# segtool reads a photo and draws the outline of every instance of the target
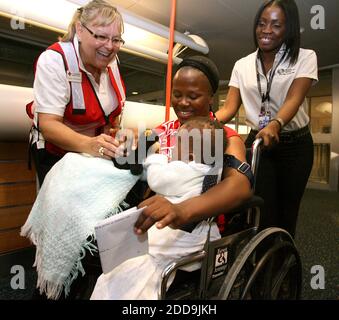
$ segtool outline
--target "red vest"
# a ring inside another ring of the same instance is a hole
[[[73,109],[72,97],[66,107],[64,115],[64,119],[65,119],[72,124],[77,125],[83,125],[97,122],[98,126],[96,129],[96,136],[103,132],[102,131],[103,127],[110,122],[113,124],[116,117],[121,113],[125,99],[124,95],[120,91],[117,82],[117,80],[121,82],[124,92],[125,88],[119,72],[118,71],[120,79],[116,80],[111,68],[107,67],[112,87],[113,87],[118,99],[118,106],[110,115],[106,116],[99,101],[95,91],[86,73],[80,69],[82,80],[81,85],[84,98],[85,109],[81,110]],[[61,54],[65,65],[65,70],[69,69],[65,55],[59,43],[55,43],[46,49],[48,50],[52,50]],[[46,141],[45,144],[45,148],[51,153],[59,155],[63,155],[65,151],[54,145]],[[31,111],[27,109],[28,114]]]

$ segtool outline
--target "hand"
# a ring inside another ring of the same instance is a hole
[[[120,147],[126,157],[128,155],[130,151],[134,151],[137,149],[138,141],[138,129],[134,128],[130,128],[122,129],[120,127],[116,127],[109,130],[112,137],[119,141]]]
[[[138,219],[134,226],[134,230],[136,234],[141,234],[147,231],[152,225],[156,223],[156,228],[161,229],[170,225],[171,227],[176,228],[188,222],[187,219],[187,215],[183,209],[180,204],[173,204],[165,198],[158,195],[156,195],[142,202],[138,206],[138,208],[146,207],[141,214]]]
[[[119,146],[120,145],[119,141],[112,137],[106,134],[101,134],[101,135],[94,137],[90,138],[90,147],[89,145],[90,152],[87,152],[94,156],[104,158],[109,160],[114,157],[118,157],[123,156],[123,152]]]
[[[260,132],[256,135],[256,139],[258,138],[262,138],[264,147],[271,148],[276,144],[279,143],[279,137],[280,127],[279,123],[275,121],[271,121],[266,127],[259,131]]]

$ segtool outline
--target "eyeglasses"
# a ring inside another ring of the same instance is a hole
[[[92,31],[86,26],[83,24],[81,25],[97,40],[100,44],[104,44],[108,43],[109,40],[111,40],[114,46],[119,47],[121,47],[125,42],[122,38],[116,37],[111,38],[103,35],[98,35]]]

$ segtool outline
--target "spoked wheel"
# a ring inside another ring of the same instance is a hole
[[[301,276],[302,268],[299,254],[295,247],[293,240],[287,231],[279,228],[269,228],[262,231],[250,240],[247,245],[243,248],[228,272],[220,289],[218,297],[221,299],[235,299],[239,300],[250,299],[265,299],[269,300],[280,299],[299,299],[301,290]]]

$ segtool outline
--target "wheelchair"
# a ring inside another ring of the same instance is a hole
[[[260,211],[264,204],[262,199],[254,195],[245,204],[228,214],[231,219],[226,231],[222,235],[221,239],[211,241],[207,239],[203,250],[174,261],[167,265],[162,274],[161,285],[158,299],[175,300],[205,299],[238,300],[289,300],[300,299],[302,280],[302,269],[301,260],[293,239],[287,231],[274,227],[260,230]],[[247,150],[247,159],[250,164],[255,177],[259,162],[261,143],[261,139],[256,139],[253,144],[251,150]],[[175,277],[172,285],[168,285],[169,279]],[[255,195],[255,182],[253,189]]]

